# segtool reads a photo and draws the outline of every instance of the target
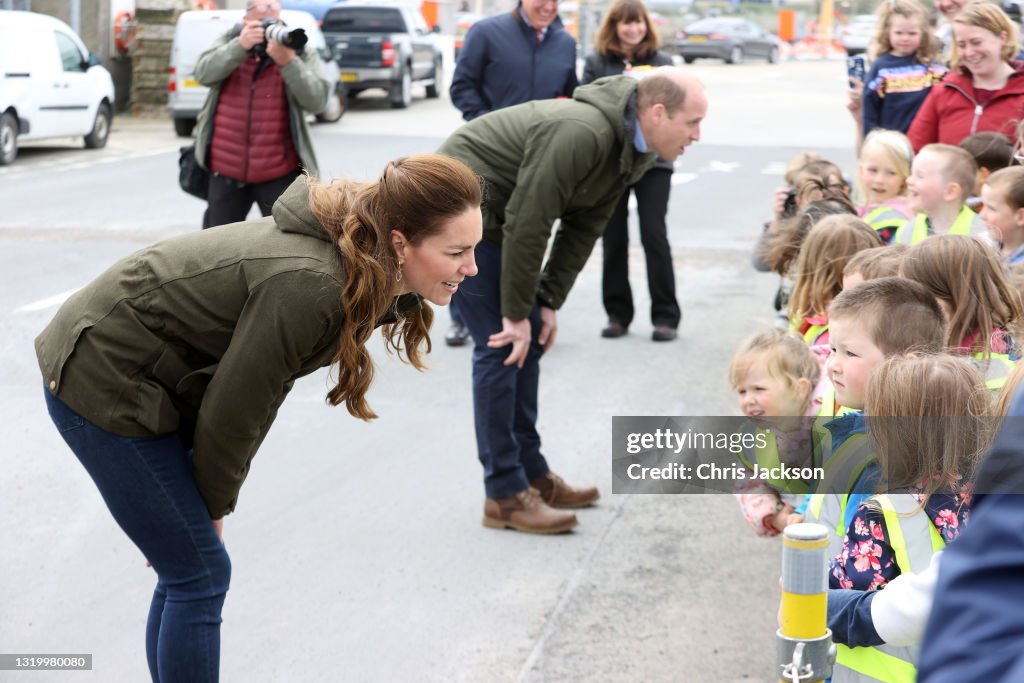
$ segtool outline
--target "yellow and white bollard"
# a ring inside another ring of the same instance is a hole
[[[823,681],[830,676],[835,658],[835,647],[832,642],[831,632],[827,627],[827,585],[829,529],[821,524],[802,523],[789,526],[784,531],[783,545],[781,626],[777,633],[776,670],[784,683],[814,683]]]

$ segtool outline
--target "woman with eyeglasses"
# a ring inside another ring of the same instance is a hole
[[[334,87],[323,75],[317,50],[292,49],[265,34],[264,21],[280,21],[280,3],[272,2],[248,2],[243,22],[220,37],[198,58],[194,71],[196,79],[210,90],[198,119],[195,148],[197,163],[211,173],[203,228],[244,221],[255,201],[263,216],[269,215],[272,205],[286,188],[305,170],[315,176],[319,171],[305,115],[323,113]]]
[[[296,379],[333,365],[338,383],[326,394],[329,405],[345,404],[351,415],[367,421],[376,417],[365,399],[375,373],[366,342],[382,326],[386,345],[421,370],[424,345],[429,352],[430,303],[446,305],[463,280],[476,274],[474,249],[482,234],[481,181],[464,163],[439,155],[419,155],[390,162],[376,183],[336,182],[325,186],[303,174],[273,207],[273,217],[198,232],[158,243],[126,257],[69,299],[35,341],[49,412],[59,432],[96,484],[111,514],[158,574],[146,628],[146,651],[152,681],[199,683],[218,680],[221,613],[232,567],[222,539],[223,518],[233,511],[256,453]]]
[[[929,143],[957,144],[972,134],[987,131],[1001,132],[1011,139],[1024,110],[1024,63],[1016,59],[1020,49],[1018,27],[996,4],[977,2],[965,6],[953,19],[953,43],[951,53],[951,70],[940,83],[934,86],[915,117],[907,133],[916,152]]]

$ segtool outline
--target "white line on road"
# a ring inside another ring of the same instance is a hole
[[[672,185],[681,185],[692,181],[699,176],[695,173],[681,173],[677,172],[672,175],[671,182]]]
[[[80,287],[22,306],[14,310],[14,313],[25,313],[38,311],[57,306],[61,304],[80,289]]]

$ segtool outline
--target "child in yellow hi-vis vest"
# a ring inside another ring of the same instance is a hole
[[[945,235],[932,238],[910,248],[901,264],[901,272],[906,277],[921,283],[934,295],[946,311],[950,321],[948,349],[951,354],[968,357],[981,371],[990,390],[998,394],[1021,355],[1019,345],[1014,339],[1024,318],[1019,296],[1008,284],[1003,267],[996,252],[978,239]]]
[[[847,262],[860,251],[883,245],[882,241],[875,231],[863,221],[853,216],[840,215],[826,217],[812,227],[800,248],[792,274],[796,283],[789,304],[790,331],[799,333],[810,347],[828,345],[828,322],[827,309],[833,298],[842,291],[843,273]]]
[[[907,182],[910,207],[916,212],[916,216],[898,229],[893,239],[895,243],[914,245],[936,235],[987,236],[986,223],[965,204],[975,187],[978,170],[977,164],[968,152],[961,148],[943,144],[929,144],[922,148],[912,162],[911,174]]]
[[[832,303],[829,310],[832,323],[830,344],[831,354],[826,364],[826,371],[835,391],[836,401],[846,410],[824,425],[820,448],[824,477],[816,486],[805,507],[796,512],[835,531],[829,542],[834,553],[838,553],[845,530],[859,504],[873,492],[871,480],[877,472],[864,414],[868,380],[886,358],[914,351],[940,353],[945,350],[948,333],[946,316],[933,295],[921,284],[905,278],[886,277],[869,281],[842,292]]]
[[[874,229],[886,244],[891,242],[897,230],[914,215],[906,195],[907,189],[906,183],[913,158],[913,149],[909,140],[903,133],[893,130],[877,129],[868,134],[860,150],[857,180],[855,184],[855,197],[858,203],[858,215]]]
[[[755,463],[763,468],[777,467],[781,463],[794,466],[809,465],[813,458],[810,436],[810,420],[817,412],[820,402],[813,398],[813,389],[819,383],[820,367],[810,350],[798,336],[771,329],[754,335],[743,342],[734,353],[729,368],[729,379],[737,394],[741,412],[753,422],[753,428],[770,428],[768,447],[740,455],[751,470]],[[791,483],[776,488],[761,480],[747,479],[738,481],[735,493],[746,521],[759,536],[775,536],[785,528],[788,516],[804,497]],[[767,418],[794,418],[788,421]]]
[[[871,375],[866,402],[871,438],[880,471],[879,493],[861,503],[847,529],[841,552],[831,561],[829,587],[877,591],[902,573],[920,573],[930,565],[932,555],[957,538],[968,518],[969,491],[966,481],[991,442],[993,401],[978,370],[965,360],[942,354],[890,357]],[[916,648],[883,646],[854,648],[839,646],[833,683],[880,680],[893,683],[912,682],[915,677]]]

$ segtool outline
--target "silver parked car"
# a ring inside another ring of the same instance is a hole
[[[762,58],[773,64],[779,61],[779,39],[774,35],[766,32],[753,22],[747,19],[718,17],[703,19],[689,25],[677,35],[676,50],[687,64],[698,58],[713,58],[722,59],[731,64],[740,64],[748,57]]]
[[[840,41],[849,56],[866,52],[874,35],[877,21],[877,17],[872,14],[855,15],[840,31]]]

